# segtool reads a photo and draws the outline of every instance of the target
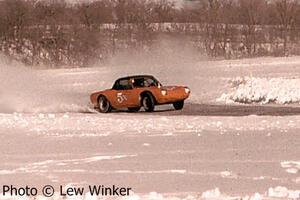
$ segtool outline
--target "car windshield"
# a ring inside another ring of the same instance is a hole
[[[161,86],[161,83],[157,80],[155,78],[151,78],[147,77],[149,78],[145,78],[144,83],[145,83],[145,87],[156,86],[157,87]]]
[[[137,77],[139,78],[135,78],[131,81],[133,82],[133,87],[150,87],[152,86],[157,87],[161,85],[155,78],[151,77]]]

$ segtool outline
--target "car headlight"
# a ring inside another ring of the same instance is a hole
[[[190,89],[189,88],[185,88],[185,93],[190,93]]]
[[[161,94],[164,96],[167,95],[167,91],[165,90],[161,90]]]

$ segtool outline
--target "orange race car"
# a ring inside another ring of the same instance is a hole
[[[146,112],[150,112],[154,111],[155,105],[172,104],[176,110],[181,110],[184,105],[184,100],[188,98],[190,94],[190,90],[188,87],[180,86],[164,86],[156,79],[152,76],[148,75],[140,75],[136,76],[123,77],[117,80],[116,81],[111,89],[106,90],[93,93],[90,97],[92,103],[97,110],[98,108],[100,112],[105,113],[109,112],[113,109],[119,109],[128,108],[129,111],[138,112],[142,106]]]

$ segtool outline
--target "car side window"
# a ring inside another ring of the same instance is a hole
[[[133,86],[136,87],[140,87],[138,88],[144,87],[144,78],[135,78],[133,81]]]
[[[121,79],[123,80],[118,80],[115,84],[113,88],[113,89],[118,90],[127,90],[132,89],[132,87],[128,79]]]
[[[149,78],[145,78],[144,83],[145,87],[157,86],[157,84],[153,79]]]

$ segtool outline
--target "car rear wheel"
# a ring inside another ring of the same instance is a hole
[[[175,110],[179,110],[183,109],[184,105],[184,101],[179,101],[174,103],[173,104],[173,105],[175,109]]]
[[[143,107],[146,112],[150,112],[154,111],[155,105],[154,99],[152,95],[148,93],[146,94],[142,97],[142,99],[141,103]]]
[[[99,111],[102,113],[107,113],[111,111],[112,109],[112,108],[109,101],[107,100],[105,96],[100,96],[98,101],[99,105]]]
[[[128,108],[129,112],[138,112],[140,109],[140,107],[136,107],[132,108]]]

